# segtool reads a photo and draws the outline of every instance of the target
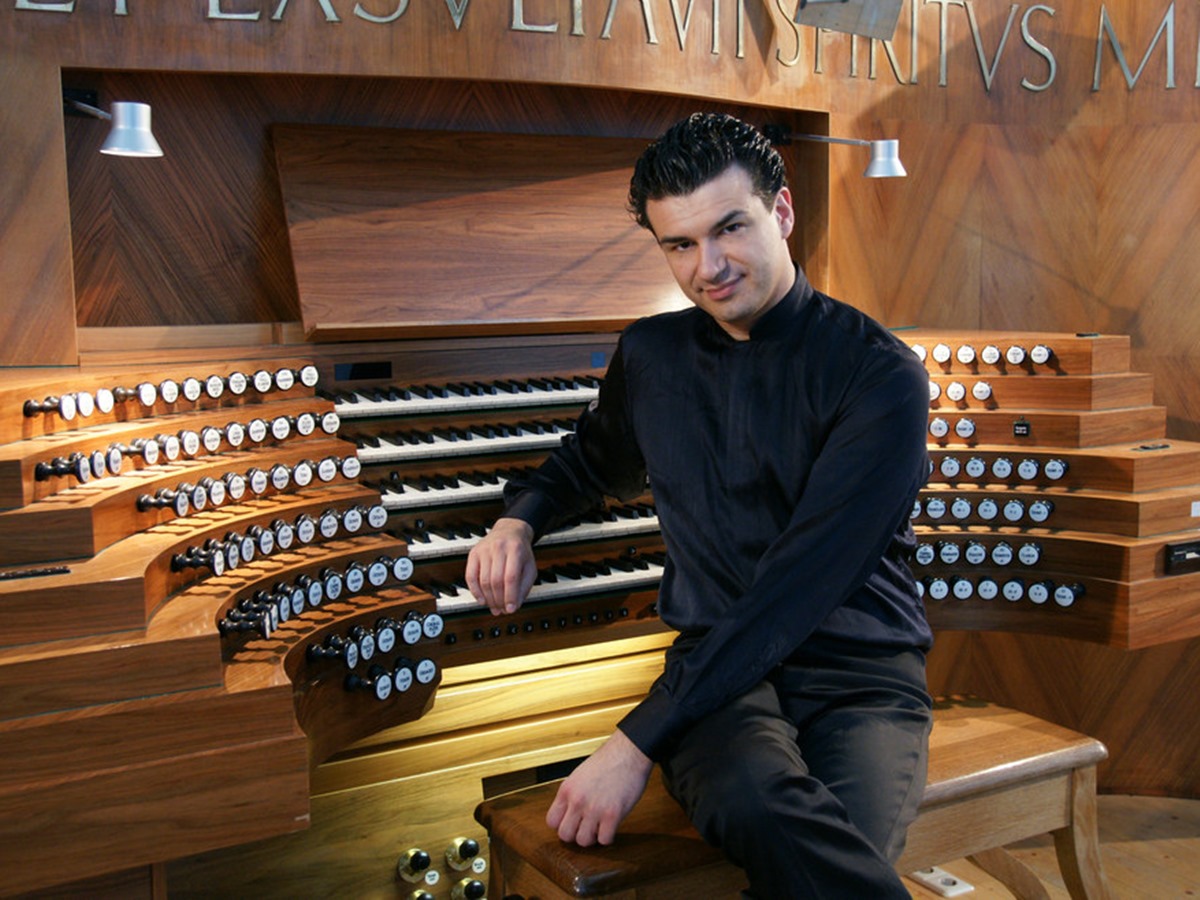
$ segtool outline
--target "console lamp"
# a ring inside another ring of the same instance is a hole
[[[85,115],[112,121],[112,129],[100,149],[101,153],[118,156],[146,158],[163,156],[163,152],[151,131],[151,109],[148,104],[137,102],[113,102],[111,114],[84,99],[94,99],[94,94],[77,91],[64,91],[64,108],[73,114]]]

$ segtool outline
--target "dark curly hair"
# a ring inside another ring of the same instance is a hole
[[[688,194],[724,172],[732,165],[740,165],[751,177],[755,194],[769,206],[786,183],[784,161],[767,138],[755,127],[729,115],[716,113],[694,113],[671,127],[659,138],[648,146],[636,163],[629,190],[628,210],[639,225],[653,231],[646,214],[647,201]]]

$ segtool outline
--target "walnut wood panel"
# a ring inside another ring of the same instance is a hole
[[[181,700],[164,693],[131,698],[112,707],[50,713],[34,721],[8,721],[5,728],[5,771],[0,777],[0,789],[11,792],[26,786],[78,779],[82,774],[135,766],[223,745],[268,741],[296,733],[284,692],[230,693],[210,688],[179,695]]]
[[[1051,329],[1043,331],[1015,331],[1001,327],[982,331],[929,330],[924,328],[903,328],[896,334],[918,353],[931,375],[943,374],[1025,376],[1087,376],[1128,373],[1130,365],[1129,336],[1123,333],[1085,335],[1058,333]],[[1051,354],[1045,363],[1035,363],[1028,352],[1039,345],[1048,349]],[[982,352],[988,345],[1000,350],[1001,359],[990,365],[981,359]],[[1005,355],[1011,347],[1025,351],[1023,361],[1017,364],[1009,363]],[[948,359],[943,362],[935,359],[935,350],[942,345],[950,351]],[[962,350],[973,350],[975,359],[965,363],[958,357]]]
[[[919,542],[938,544],[947,541],[962,546],[969,541],[982,545],[990,553],[1002,541],[1015,549],[1026,543],[1034,544],[1040,549],[1040,558],[1035,567],[1026,567],[1015,561],[1007,572],[1008,577],[1036,577],[1040,574],[1083,573],[1096,578],[1118,581],[1142,581],[1166,575],[1165,566],[1166,548],[1172,543],[1200,536],[1200,532],[1137,538],[1091,532],[1041,529],[991,528],[939,524],[935,526],[917,525],[914,529]],[[948,566],[936,560],[925,566],[914,560],[910,563],[917,578],[929,573],[972,575],[983,570],[960,561],[957,566]],[[1005,571],[985,571],[993,577],[1006,575]]]
[[[953,375],[931,375],[931,381],[942,391],[930,404],[933,410],[1047,408],[1070,409],[1107,409],[1151,405],[1153,401],[1153,381],[1149,375],[1137,373],[1087,376],[1037,377],[1024,378],[1012,376],[989,377]],[[966,396],[960,401],[953,401],[946,396],[947,387],[956,383],[966,388]],[[980,384],[991,388],[990,396],[984,400],[977,399],[974,392]]]
[[[119,871],[21,894],[21,900],[60,900],[71,897],[86,896],[92,900],[167,900],[166,867],[160,863]]]
[[[296,321],[302,318],[269,128],[279,122],[373,127],[649,139],[699,104],[692,98],[564,86],[409,79],[377,80],[264,76],[207,76],[179,73],[71,72],[70,84],[97,90],[101,96],[136,96],[154,105],[156,132],[169,153],[150,163],[158,174],[148,179],[140,168],[117,180],[103,167],[96,148],[100,139],[87,119],[67,120],[79,324],[90,327],[147,326]],[[810,164],[822,173],[825,159],[797,146],[783,149],[790,165],[799,218],[793,245],[817,285],[825,272],[827,199],[821,178],[807,176]],[[702,104],[799,131],[819,130],[818,116],[786,109],[767,110],[706,99]],[[621,214],[625,188],[620,189],[606,212]],[[161,112],[172,107],[188,109],[186,120]],[[581,293],[581,302],[592,302],[595,284]],[[130,222],[114,222],[117,207]],[[182,186],[207,184],[202,192]]]
[[[1040,487],[1058,487],[1070,490],[1087,489],[1125,493],[1134,493],[1197,483],[1200,478],[1200,444],[1173,440],[1154,440],[1137,444],[1057,450],[993,445],[979,445],[969,448],[931,448],[930,456],[934,467],[930,477],[930,483],[967,484],[975,481],[963,473],[951,480],[941,472],[942,461],[951,456],[963,466],[971,457],[981,459],[990,472],[978,481],[983,484],[1000,481],[990,474],[991,465],[999,458],[1007,459],[1015,466],[1027,458],[1038,463],[1039,476],[1031,482]],[[1068,467],[1064,477],[1056,482],[1044,476],[1045,463],[1052,459],[1064,461]]]
[[[1021,446],[1078,448],[1157,439],[1165,436],[1166,410],[1161,407],[1141,407],[1131,409],[1058,412],[1035,410],[935,410],[930,412],[929,420],[940,419],[948,423],[949,430],[946,437],[929,441],[940,446],[973,446],[977,443],[985,444],[1016,443]],[[962,420],[969,420],[974,426],[971,436],[964,438],[957,435],[956,430]],[[1029,432],[1019,437],[1014,433],[1019,421]]]
[[[967,599],[925,600],[929,621],[937,630],[969,630],[1054,635],[1131,649],[1200,636],[1200,617],[1190,600],[1200,588],[1200,578],[1194,573],[1131,583],[1102,580],[1075,572],[1065,577],[1046,571],[1014,571],[985,568],[956,575],[974,583],[985,575],[1000,584],[1014,578],[1027,587],[1038,582],[1047,584],[1052,594],[1055,587],[1069,585],[1082,589],[1082,593],[1069,608],[1062,608],[1052,598],[1040,605],[1032,603],[1027,593],[1015,603],[1002,599],[984,600],[975,595]]]
[[[58,64],[53,54],[27,46],[7,48],[0,56],[0,88],[7,99],[0,110],[0,132],[4,137],[8,162],[0,172],[0,320],[0,365],[74,365],[77,355],[67,188]]]
[[[121,833],[119,868],[127,868],[207,847],[216,847],[295,830],[307,823],[308,811],[305,740],[297,733],[280,735],[269,739],[218,745],[207,743],[202,726],[176,733],[175,752],[128,765],[93,771],[82,777],[31,782],[0,794],[2,848],[6,891],[23,891],[113,870],[113,832]],[[241,709],[228,712],[233,722],[253,723],[269,693],[244,696]],[[72,836],[71,853],[62,854],[59,841],[65,832]],[[196,717],[194,724],[206,723],[207,717]]]
[[[759,104],[773,101],[783,107],[800,92],[817,109],[826,89],[800,77],[772,78],[761,61],[776,49],[766,7],[758,3],[735,4],[726,0],[717,10],[699,5],[685,11],[660,4],[579,9],[576,15],[541,4],[526,11],[533,30],[515,26],[511,10],[463,6],[458,14],[447,5],[403,8],[403,18],[391,23],[368,22],[349,7],[334,12],[332,3],[279,8],[279,20],[263,8],[249,21],[223,21],[205,16],[206,8],[166,7],[115,17],[113,7],[77,6],[69,16],[5,9],[2,50],[32,44],[45,49],[65,68],[301,73],[406,78],[427,76],[521,83],[605,84],[631,90],[690,87],[700,96],[736,98]]]
[[[244,529],[255,523],[265,526],[279,516],[318,515],[327,508],[343,508],[377,501],[377,493],[355,486],[344,485],[278,496],[201,512],[183,523],[169,522],[124,540],[92,558],[70,564],[65,572],[0,582],[0,634],[10,644],[66,639],[107,632],[142,628],[155,608],[168,596],[205,576],[202,568],[171,572],[171,557],[212,537],[220,540],[229,529]],[[46,555],[65,553],[50,546],[45,548]]]
[[[221,686],[223,680],[220,651],[214,619],[210,618],[200,629],[192,622],[184,632],[153,626],[144,632],[130,631],[98,638],[73,639],[50,646],[40,644],[0,649],[0,684],[3,688],[0,720],[92,707],[147,696]]]
[[[1143,648],[1194,637],[1200,633],[1200,618],[1195,607],[1194,599],[1200,587],[1200,580],[1191,574],[1123,587],[1117,593],[1117,608],[1123,613],[1118,620],[1122,632],[1128,636],[1123,645],[1133,648]]]
[[[922,490],[924,502],[934,497],[944,500],[947,506],[960,497],[971,501],[972,514],[960,521],[964,524],[1009,525],[1002,513],[988,524],[978,514],[979,501],[992,498],[1001,509],[1008,500],[1019,500],[1027,508],[1020,524],[1037,527],[1028,517],[1028,505],[1035,501],[1045,500],[1054,504],[1045,522],[1046,528],[1083,530],[1136,537],[1193,530],[1200,526],[1200,486],[1173,488],[1135,496],[1095,491],[1084,493],[997,489],[974,490],[935,485]],[[949,515],[940,519],[930,517],[927,510],[913,519],[914,523],[932,525],[950,521]]]
[[[1197,145],[1194,124],[1090,126],[1078,121],[1039,121],[1036,113],[1032,124],[950,126],[927,120],[897,122],[893,130],[916,159],[905,184],[883,190],[849,176],[835,183],[831,240],[838,246],[853,246],[849,256],[833,260],[831,291],[858,302],[889,324],[1131,334],[1136,367],[1153,375],[1162,401],[1170,403],[1172,435],[1192,439],[1197,435],[1193,384],[1197,384],[1196,317],[1180,304],[1198,277],[1196,255],[1185,250],[1197,228],[1190,211],[1179,205],[1183,183],[1196,174],[1197,154],[1172,149]],[[1146,109],[1163,110],[1162,95],[1135,91]],[[834,115],[830,127],[854,130],[854,120]],[[958,194],[969,186],[976,203],[964,202]],[[899,263],[892,253],[899,240]]]
[[[480,334],[492,331],[613,331],[637,317],[690,305],[675,284],[651,235],[633,223],[623,206],[632,166],[645,141],[626,139],[277,126],[272,131],[305,330],[314,339],[390,338],[452,332]]]

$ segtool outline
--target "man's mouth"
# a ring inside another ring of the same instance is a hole
[[[739,282],[739,278],[733,278],[716,285],[708,286],[703,289],[705,296],[714,301],[722,301],[729,298],[736,290]]]

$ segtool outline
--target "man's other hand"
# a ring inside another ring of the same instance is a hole
[[[465,576],[468,589],[475,598],[490,609],[493,615],[516,612],[524,601],[537,575],[536,565],[532,547],[533,530],[529,524],[519,519],[502,517],[496,521],[489,532],[471,551],[466,564]]]
[[[562,784],[547,814],[546,823],[556,831],[561,840],[586,847],[596,843],[607,845],[613,843],[618,827],[643,793],[653,764],[622,731],[618,730],[572,773]]]

